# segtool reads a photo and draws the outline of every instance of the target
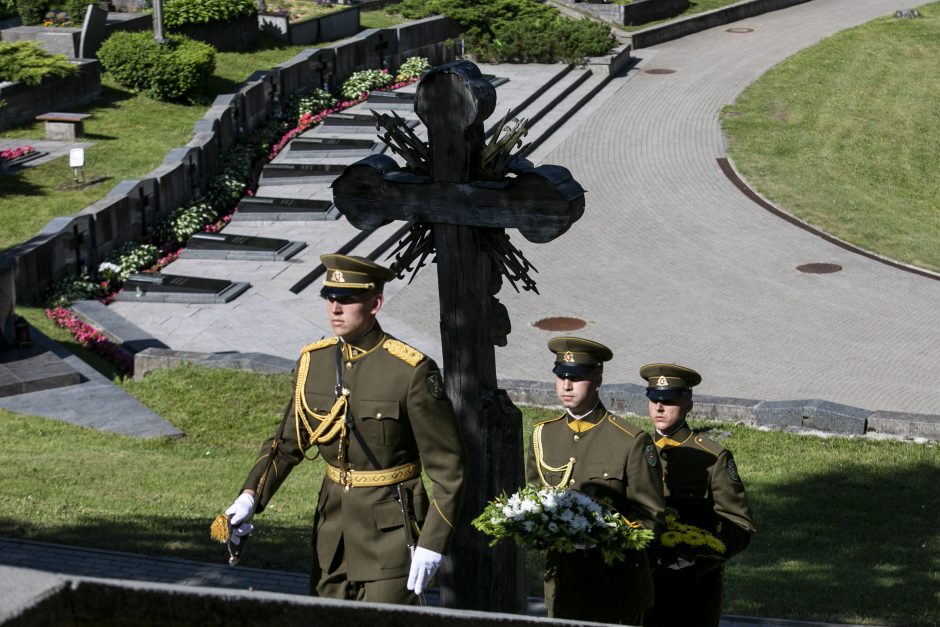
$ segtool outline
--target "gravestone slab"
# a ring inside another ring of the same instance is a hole
[[[338,112],[328,116],[321,124],[325,132],[332,133],[346,133],[350,134],[363,133],[377,133],[375,117],[371,113],[367,114],[357,113]],[[415,119],[405,119],[405,125],[409,128],[414,128],[419,125],[419,121]]]
[[[340,215],[331,200],[260,197],[246,197],[240,201],[233,216],[232,221],[297,221],[330,220],[338,219]]]
[[[81,32],[78,57],[87,59],[96,58],[96,53],[107,36],[106,25],[108,17],[108,11],[92,4],[88,4]]]
[[[140,273],[131,275],[124,285],[123,290],[115,300],[132,301],[201,304],[227,303],[245,292],[251,285],[246,282],[236,282],[220,279],[156,273]]]
[[[243,260],[283,261],[288,259],[307,246],[306,242],[291,241],[287,240],[235,234],[207,233],[196,233],[188,240],[186,250],[181,254],[181,258],[192,259],[218,259]]]
[[[0,397],[12,396],[77,384],[83,382],[80,374],[59,357],[42,347],[36,346],[29,348],[0,348]]]
[[[269,163],[263,167],[259,185],[287,185],[313,183],[327,184],[333,182],[343,171],[346,165],[315,163]]]
[[[413,111],[415,107],[415,99],[413,93],[405,92],[392,92],[374,91],[369,94],[366,103],[368,105],[383,109],[401,109]]]
[[[15,339],[13,327],[13,317],[15,305],[15,289],[14,270],[11,265],[0,265],[0,348],[6,343],[11,345]]]
[[[382,154],[386,148],[385,144],[371,139],[354,139],[338,137],[300,137],[290,141],[288,153],[292,157],[304,154],[320,157],[357,157],[361,158],[373,154]]]

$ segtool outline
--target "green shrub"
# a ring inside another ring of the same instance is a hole
[[[74,25],[79,25],[83,23],[85,15],[87,11],[87,6],[92,3],[87,0],[61,0],[60,4],[64,10],[68,13],[71,18]]]
[[[410,19],[417,19],[436,14],[444,15],[458,22],[463,29],[468,52],[485,62],[553,62],[557,61],[580,62],[585,56],[605,54],[616,42],[608,26],[587,20],[571,20],[560,15],[557,10],[536,0],[405,0],[387,9]]]
[[[402,82],[420,77],[422,73],[428,71],[431,67],[427,58],[414,56],[406,59],[399,68],[395,78],[396,82]]]
[[[19,15],[24,25],[33,25],[40,24],[43,20],[43,18],[50,6],[50,0],[15,0],[16,11]]]
[[[3,19],[17,15],[17,8],[15,0],[0,0],[0,19]]]
[[[105,41],[98,52],[98,57],[105,70],[121,85],[144,93],[159,100],[178,100],[191,93],[208,79],[215,67],[215,49],[210,45],[179,35],[169,36],[164,44],[157,43],[149,31],[137,32],[116,32]]]
[[[326,109],[328,109],[336,105],[337,99],[328,92],[321,89],[315,89],[312,93],[300,95],[297,99],[296,106],[296,117],[298,119],[306,113],[316,114]]]
[[[378,88],[392,84],[394,79],[390,74],[383,70],[363,70],[354,73],[344,82],[340,89],[341,95],[345,98],[351,100],[358,98],[362,94]]]
[[[57,76],[62,77],[77,73],[79,68],[70,62],[65,55],[49,53],[40,47],[37,42],[30,40],[10,43],[0,42],[0,80],[15,82],[21,82],[33,86],[38,85],[46,76]]]
[[[171,29],[188,24],[202,24],[220,21],[229,21],[241,17],[257,13],[254,0],[165,0],[163,7],[164,27]]]

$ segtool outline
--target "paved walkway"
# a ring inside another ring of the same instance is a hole
[[[307,595],[309,578],[303,573],[265,570],[241,566],[231,567],[221,564],[197,562],[188,560],[92,549],[10,538],[0,537],[0,593],[4,590],[4,582],[8,583],[12,591],[20,592],[7,598],[0,594],[0,623],[6,613],[21,606],[26,599],[20,597],[30,592],[23,584],[22,568],[74,577],[124,580],[201,587],[223,588]],[[720,627],[793,627],[804,626],[825,627],[828,623],[768,619],[738,616],[724,616]],[[543,598],[539,597],[529,597],[527,614],[534,616],[546,616]],[[437,590],[429,590],[427,596],[429,605],[440,605]]]
[[[496,351],[500,378],[542,380],[547,372],[546,333],[532,325],[542,318],[568,315],[588,322],[579,332],[610,345],[617,356],[606,369],[607,382],[638,382],[638,366],[650,361],[677,361],[703,372],[702,394],[768,400],[821,399],[867,409],[940,414],[940,367],[934,351],[940,343],[940,326],[932,322],[940,308],[940,281],[914,275],[843,250],[770,214],[745,196],[723,174],[716,159],[728,156],[718,121],[719,112],[747,86],[779,61],[835,32],[893,13],[895,0],[817,0],[736,23],[753,31],[735,34],[723,26],[637,52],[638,65],[607,88],[606,101],[576,116],[533,160],[567,166],[588,191],[586,214],[568,233],[548,245],[530,245],[517,235],[512,238],[539,270],[537,278],[541,295],[517,294],[506,284],[499,295],[508,308],[514,327],[507,347]],[[262,351],[293,359],[299,346],[326,333],[315,288],[294,296],[286,288],[317,264],[316,255],[335,249],[355,231],[343,221],[298,234],[298,225],[260,225],[258,233],[278,237],[278,228],[287,228],[310,244],[303,258],[287,264],[257,263],[250,292],[229,304],[206,307],[116,303],[115,310],[174,349],[204,351]],[[400,282],[390,288],[382,323],[392,332],[439,357],[437,281],[434,271],[425,269],[410,286]],[[829,275],[803,274],[795,267],[812,262],[836,263],[845,270]],[[183,261],[171,265],[169,272],[186,273]],[[372,243],[353,252],[367,255]]]

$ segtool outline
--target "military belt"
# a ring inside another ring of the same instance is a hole
[[[355,470],[351,469],[346,472],[335,466],[326,463],[326,476],[335,483],[348,487],[372,487],[393,485],[411,479],[420,475],[420,466],[416,463],[408,463],[402,465],[386,469],[370,471],[366,470]]]

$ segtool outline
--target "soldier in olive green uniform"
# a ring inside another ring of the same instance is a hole
[[[647,393],[650,417],[656,429],[655,439],[664,472],[666,505],[677,510],[679,522],[699,527],[718,537],[726,546],[725,559],[730,558],[747,546],[755,528],[743,485],[730,451],[706,437],[693,433],[684,419],[693,406],[691,388],[702,380],[694,370],[671,364],[649,364],[640,369],[640,375],[648,382]],[[648,626],[718,626],[721,615],[723,596],[723,561],[703,557],[692,562],[658,556],[652,551],[656,603],[646,617]]]
[[[295,465],[319,454],[327,465],[314,518],[311,594],[340,599],[357,599],[375,602],[412,603],[433,575],[449,545],[462,497],[464,450],[452,404],[446,396],[439,369],[430,358],[385,333],[375,319],[383,301],[383,284],[395,276],[390,270],[361,258],[326,254],[320,258],[327,270],[321,294],[327,301],[327,313],[336,336],[322,339],[303,348],[296,369],[293,399],[276,433],[264,443],[239,497],[228,511],[236,538],[251,531],[250,517],[263,510]],[[411,519],[408,527],[421,533],[416,548],[410,552],[399,494]],[[420,474],[423,467],[434,489],[427,495]]]
[[[549,341],[548,346],[555,355],[556,394],[566,410],[561,416],[535,425],[527,460],[527,480],[535,485],[563,487],[578,490],[598,499],[608,499],[621,514],[658,534],[664,525],[664,503],[661,466],[651,437],[645,431],[607,411],[599,399],[603,362],[611,359],[613,353],[606,347],[593,341],[571,337],[560,337]],[[586,550],[567,555],[550,552],[546,555],[545,600],[550,617],[641,625],[643,613],[653,603],[653,592],[647,555],[644,551],[629,551],[624,560],[607,565],[598,551]]]

